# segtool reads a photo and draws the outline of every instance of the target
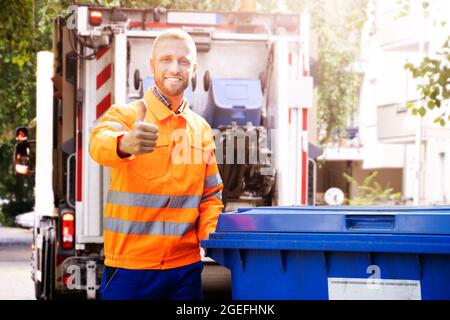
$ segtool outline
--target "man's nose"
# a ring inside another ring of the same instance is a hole
[[[169,66],[169,71],[173,73],[178,73],[179,71],[179,65],[178,61],[175,60],[171,62]]]

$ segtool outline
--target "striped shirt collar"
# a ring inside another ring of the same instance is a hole
[[[166,106],[171,110],[173,111],[172,108],[172,106],[169,100],[158,90],[156,86],[152,86],[152,91],[157,98]],[[179,113],[183,112],[183,101],[181,101],[181,103],[176,113],[177,114],[181,114]]]

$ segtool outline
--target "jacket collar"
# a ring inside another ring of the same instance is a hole
[[[166,105],[157,98],[152,91],[150,86],[146,91],[144,95],[144,99],[146,103],[148,109],[160,122],[172,116],[177,115],[173,111],[169,109]],[[193,130],[196,126],[193,111],[189,107],[187,99],[184,96],[183,101],[183,107],[182,105],[183,111],[179,115],[183,117],[189,125]]]

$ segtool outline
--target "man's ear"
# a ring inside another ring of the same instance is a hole
[[[195,77],[196,73],[198,69],[198,63],[195,63],[193,66],[193,72],[192,77]]]

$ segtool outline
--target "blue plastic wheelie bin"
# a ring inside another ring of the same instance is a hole
[[[207,254],[218,263],[230,269],[232,278],[232,298],[240,300],[283,299],[287,300],[298,299],[318,300],[327,299],[339,300],[374,299],[450,299],[450,207],[345,207],[274,207],[242,208],[234,212],[221,214],[215,232],[201,242],[202,247],[207,249]]]

